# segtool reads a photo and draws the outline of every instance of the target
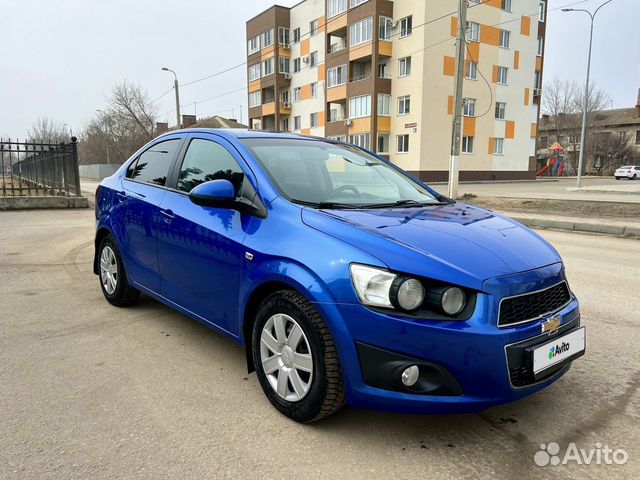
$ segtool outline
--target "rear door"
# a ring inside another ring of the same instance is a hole
[[[158,254],[163,296],[212,324],[232,334],[237,336],[238,294],[239,283],[245,264],[243,242],[251,217],[231,209],[197,206],[189,200],[188,191],[203,182],[216,179],[227,179],[234,185],[237,195],[253,199],[255,179],[237,150],[227,141],[217,136],[203,133],[190,135],[181,164],[177,165],[173,189],[169,189],[162,203],[162,213],[168,217],[158,236]]]
[[[166,194],[166,182],[184,137],[179,135],[155,143],[142,152],[134,162],[132,162],[122,183],[123,190],[117,194],[121,198],[122,212],[122,234],[123,240],[122,251],[128,276],[134,283],[159,293],[160,289],[157,250],[157,236],[158,228],[164,225],[164,219],[160,211],[160,205]]]

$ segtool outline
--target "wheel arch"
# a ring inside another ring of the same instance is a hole
[[[99,260],[98,258],[99,254],[98,250],[104,238],[108,235],[112,235],[112,233],[106,226],[101,226],[97,231],[95,236],[94,247],[94,253],[93,270],[94,274],[98,275],[100,273],[99,268]]]

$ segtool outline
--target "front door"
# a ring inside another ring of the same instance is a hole
[[[212,324],[234,335],[238,335],[237,317],[238,313],[238,291],[241,274],[245,262],[243,242],[249,217],[234,210],[199,206],[192,203],[187,195],[190,190],[201,183],[216,179],[229,179],[233,184],[239,197],[252,187],[243,168],[244,162],[232,145],[218,137],[206,134],[194,135],[189,141],[173,190],[169,190],[160,207],[167,220],[158,234],[158,254],[163,296]]]

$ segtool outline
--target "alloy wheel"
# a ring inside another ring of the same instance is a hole
[[[275,314],[268,319],[262,329],[260,344],[260,357],[265,376],[274,392],[283,399],[292,402],[297,402],[304,398],[309,391],[313,378],[313,360],[308,340],[301,327],[293,318],[285,314]]]
[[[100,261],[100,271],[102,284],[108,295],[113,295],[117,287],[118,275],[118,267],[115,253],[109,245],[105,245],[102,251]]]

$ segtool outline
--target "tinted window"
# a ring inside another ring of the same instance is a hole
[[[180,143],[180,139],[173,139],[156,144],[141,154],[136,162],[132,163],[127,172],[127,178],[133,179],[139,181],[164,186],[166,182],[171,163],[175,156]]]
[[[178,179],[177,189],[188,192],[198,185],[207,181],[222,179],[229,180],[235,187],[236,195],[240,195],[244,177],[244,173],[234,158],[226,148],[212,141],[200,139],[193,139],[189,144]]]

